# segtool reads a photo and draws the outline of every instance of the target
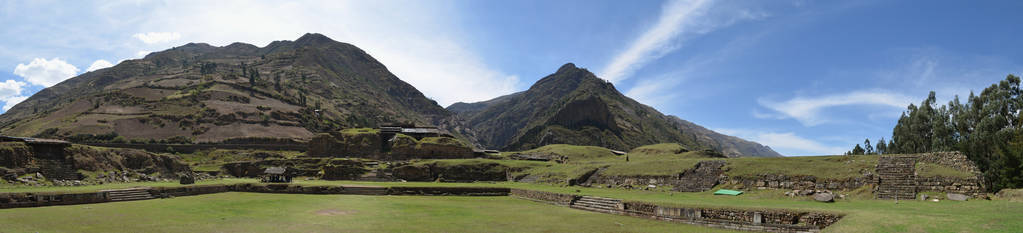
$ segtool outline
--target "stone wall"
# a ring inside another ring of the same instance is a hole
[[[373,195],[442,195],[465,196],[508,196],[511,189],[496,187],[355,187],[333,186],[311,186],[288,184],[255,184],[247,183],[228,185],[221,184],[213,185],[194,185],[174,187],[154,187],[148,190],[149,194],[155,197],[164,198],[230,192],[286,193],[291,194],[350,194]],[[9,208],[32,207],[99,203],[111,201],[105,191],[95,191],[97,192],[75,193],[36,192],[20,193],[0,193],[0,209]]]
[[[980,175],[980,171],[974,163],[968,159],[968,157],[960,152],[934,152],[930,153],[916,154],[917,162],[931,163],[953,168],[957,170]]]
[[[764,210],[721,208],[684,207],[659,205],[651,203],[630,201],[624,201],[619,210],[604,213],[617,213],[625,215],[711,227],[737,230],[779,232],[817,232],[840,220],[843,216],[838,214],[788,210]],[[553,204],[567,206],[574,206],[581,196],[575,195],[528,190],[512,189],[509,195],[521,198]]]
[[[631,189],[632,188],[643,188],[649,185],[662,186],[675,184],[678,179],[678,175],[626,175],[622,176],[616,175],[606,175],[599,172],[593,175],[585,182],[581,186],[600,187],[623,188]]]
[[[399,166],[393,169],[393,174],[395,178],[402,179],[408,181],[431,181],[454,182],[491,181],[507,181],[509,168],[496,162],[487,162],[464,164],[447,164],[436,162],[419,164]]]
[[[323,173],[321,179],[326,180],[355,180],[370,171],[364,167],[363,163],[351,160],[337,160],[337,162],[333,162],[322,167],[322,171]]]
[[[701,161],[692,168],[681,171],[677,174],[671,175],[627,175],[623,176],[613,175],[606,175],[599,171],[591,176],[584,182],[582,182],[583,186],[613,187],[620,188],[645,188],[649,185],[662,186],[672,186],[674,191],[691,192],[700,192],[708,190],[721,183],[724,179],[722,167],[725,165],[726,161],[720,160],[710,160],[708,161]]]
[[[32,207],[60,205],[65,205],[84,204],[105,202],[109,201],[105,193],[100,192],[82,193],[0,193],[0,209],[9,208]]]
[[[425,138],[418,140],[413,137],[400,134],[394,135],[390,134],[366,133],[349,133],[334,132],[327,134],[320,134],[316,136],[308,143],[309,147],[307,155],[317,157],[345,157],[368,158],[382,160],[440,159],[474,158],[472,148],[454,138],[440,137]]]
[[[543,202],[556,205],[567,206],[571,205],[574,201],[579,199],[581,196],[566,194],[556,193],[539,191],[519,189],[511,189],[509,195],[521,198],[537,201]]]
[[[792,176],[777,174],[765,174],[747,177],[728,177],[726,183],[743,190],[762,189],[819,190],[852,190],[871,185],[876,188],[883,179],[878,175],[882,173],[888,174],[894,172],[898,172],[908,180],[899,181],[905,183],[902,188],[911,190],[902,192],[910,194],[899,199],[907,199],[912,193],[929,191],[938,192],[966,194],[976,196],[983,193],[983,180],[975,164],[960,152],[936,152],[919,154],[883,156],[879,161],[879,167],[872,173],[865,173],[859,177],[840,179],[825,179],[812,176]],[[966,178],[952,177],[924,177],[916,176],[913,166],[906,166],[898,167],[898,171],[893,170],[894,162],[903,160],[907,161],[916,160],[912,164],[927,163],[940,165],[977,175],[974,177]],[[889,181],[897,178],[888,177]],[[890,159],[892,158],[905,158],[903,159]]]
[[[87,145],[103,147],[139,149],[151,152],[164,153],[172,153],[176,152],[187,153],[193,153],[201,150],[224,149],[238,149],[242,150],[247,149],[266,150],[289,151],[306,151],[308,146],[301,144],[282,144],[278,145],[272,144],[172,144],[150,143],[145,144],[123,143],[83,143]]]
[[[512,191],[508,188],[501,188],[497,187],[493,188],[481,187],[389,187],[387,194],[390,195],[444,195],[467,196],[507,196]]]
[[[270,159],[257,161],[235,162],[222,164],[221,168],[229,175],[237,177],[257,177],[261,176],[266,168],[271,167],[287,167],[289,175],[296,176],[318,177],[320,173],[326,167],[330,167],[328,172],[330,176],[326,179],[335,179],[350,176],[358,177],[369,170],[361,169],[362,162],[346,159],[318,158],[294,158],[292,159]],[[346,169],[344,170],[336,170],[334,169]],[[345,173],[345,175],[340,174]]]
[[[751,177],[730,177],[726,183],[737,186],[743,189],[749,190],[754,189],[783,189],[806,190],[850,190],[859,188],[867,185],[876,183],[872,175],[865,175],[862,177],[842,179],[821,179],[814,176],[794,176],[774,174],[767,174]]]
[[[984,192],[981,180],[977,178],[939,177],[916,177],[916,185],[917,192],[933,192],[956,193],[969,195],[977,197],[983,194]]]
[[[679,174],[678,180],[673,186],[673,191],[692,192],[700,192],[709,190],[721,182],[722,183],[724,170],[722,169],[727,162],[723,160],[712,160],[710,161],[702,161],[696,164],[694,168],[688,169]]]
[[[154,187],[149,190],[150,194],[156,197],[166,198],[171,197],[187,196],[207,194],[226,192],[232,191],[234,186],[226,185],[189,185],[191,186],[169,187]]]

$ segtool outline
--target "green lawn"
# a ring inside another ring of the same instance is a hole
[[[370,197],[347,195],[307,195],[227,193],[164,200],[53,207],[0,210],[0,225],[6,226],[10,223],[27,224],[27,228],[11,228],[17,231],[31,230],[32,222],[56,219],[77,221],[74,216],[83,216],[90,221],[97,221],[89,211],[99,211],[100,206],[112,205],[107,211],[128,211],[150,211],[154,217],[125,221],[127,227],[162,227],[166,224],[195,221],[200,232],[229,227],[219,231],[325,231],[331,227],[349,227],[350,231],[458,231],[444,226],[466,224],[476,231],[585,231],[568,229],[561,225],[576,226],[599,224],[595,231],[706,231],[707,229],[671,223],[674,228],[658,228],[657,224],[634,225],[641,219],[621,216],[608,216],[611,220],[593,220],[572,215],[574,210],[563,207],[536,205],[508,198],[449,197]],[[690,193],[573,187],[508,182],[478,183],[396,182],[372,182],[299,180],[294,184],[305,185],[414,186],[475,187],[506,187],[586,195],[591,195],[682,206],[721,207],[751,209],[793,209],[847,214],[845,218],[827,229],[826,232],[1016,232],[1023,227],[1023,202],[972,200],[965,202],[943,201],[939,202],[907,201],[871,200],[868,191],[837,192],[841,194],[858,194],[859,196],[834,203],[820,203],[812,201],[807,197],[782,197],[783,190],[754,190],[739,196],[713,196],[710,192]],[[353,208],[383,206],[391,209],[358,212],[378,216],[391,216],[395,220],[366,220],[357,222],[375,225],[387,225],[373,228],[348,222],[327,223],[306,212],[345,206]],[[74,187],[75,191],[97,190],[124,186],[151,185],[173,186],[173,183],[138,183],[132,184]],[[295,223],[277,224],[263,224],[258,216],[264,215],[279,216]],[[17,192],[51,190],[35,187],[6,187],[3,191]],[[250,179],[224,179],[205,183],[234,183],[255,181]],[[330,200],[347,200],[351,198],[363,200],[357,203],[333,202]],[[421,222],[418,218],[445,223],[432,225]],[[224,218],[231,221],[232,225],[221,225],[217,218]],[[473,207],[463,210],[456,207],[456,202]],[[427,206],[398,207],[410,202]],[[184,231],[168,225],[167,231]],[[558,219],[550,221],[534,219],[544,217]],[[625,224],[626,228],[618,228],[613,222]],[[421,216],[422,209],[426,209],[430,216]],[[269,214],[276,209],[287,213]],[[261,199],[269,197],[280,198],[273,201]],[[414,224],[401,225],[400,221],[409,221]],[[54,231],[70,231],[47,226]],[[93,231],[107,230],[98,226]],[[127,232],[139,228],[124,228]],[[489,225],[498,226],[494,228],[482,228]],[[232,198],[237,196],[258,199]],[[193,211],[198,217],[189,217]],[[538,224],[520,226],[514,224]],[[522,208],[541,208],[527,210]]]
[[[725,232],[716,229],[631,217],[590,212],[507,197],[393,196],[267,194],[252,193],[221,193],[206,195],[141,201],[0,210],[1,232],[308,232],[678,232]]]

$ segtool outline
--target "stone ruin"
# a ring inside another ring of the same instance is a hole
[[[475,156],[471,147],[448,134],[440,132],[438,129],[421,127],[405,128],[389,126],[380,128],[379,132],[373,133],[354,133],[332,132],[315,136],[308,144],[307,156],[316,157],[333,157],[364,158],[380,160],[441,159],[473,158]]]
[[[960,152],[935,152],[922,154],[881,156],[877,166],[875,197],[879,199],[915,199],[918,192],[930,191],[935,192],[943,192],[953,194],[961,194],[976,197],[984,193],[983,177],[976,165]],[[964,178],[958,177],[919,177],[916,173],[916,166],[920,163],[928,163],[941,165],[971,174],[971,177]]]

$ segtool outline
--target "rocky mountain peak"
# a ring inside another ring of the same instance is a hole
[[[294,42],[300,46],[307,45],[320,45],[332,43],[336,43],[338,42],[322,34],[316,33],[307,33],[300,37]]]
[[[574,63],[573,63],[570,62],[565,64],[558,69],[556,73],[565,73],[573,71],[578,69]]]

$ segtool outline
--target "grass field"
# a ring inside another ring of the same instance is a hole
[[[132,214],[123,223],[125,231],[149,227],[178,231],[187,230],[173,225],[193,222],[199,231],[331,231],[332,227],[354,231],[466,231],[446,227],[467,226],[476,231],[562,232],[566,231],[629,232],[660,231],[707,231],[711,229],[671,223],[653,223],[637,218],[609,215],[603,220],[590,219],[587,212],[577,213],[572,209],[505,198],[453,197],[403,197],[336,195],[306,195],[226,193],[220,194],[159,200],[70,206],[0,210],[0,226],[17,226],[12,231],[32,230],[34,226],[43,226],[44,231],[73,231],[57,226],[32,224],[49,221],[97,222],[89,231],[103,231],[111,229],[108,221],[93,216],[121,211]],[[572,187],[518,183],[356,182],[345,181],[300,180],[295,183],[301,185],[419,186],[442,186],[505,187],[608,197],[672,205],[753,209],[792,209],[846,214],[844,219],[824,230],[828,232],[1018,232],[1023,226],[1023,202],[972,200],[965,202],[943,201],[939,202],[871,200],[869,191],[860,190],[851,192],[852,197],[835,203],[817,203],[806,197],[781,197],[782,190],[755,190],[739,196],[714,196],[709,192],[689,193]],[[345,220],[336,222],[316,216],[314,212],[322,209],[357,210],[368,218],[374,216],[391,216],[393,220],[369,219],[353,222]],[[99,186],[74,187],[75,192],[141,185],[173,186],[173,183],[137,183]],[[8,187],[0,190],[12,192],[41,191],[56,191],[37,187]],[[254,182],[246,179],[226,179],[203,183],[227,183]],[[587,226],[592,224],[599,227],[588,229],[573,230],[568,226]],[[274,218],[286,219],[287,223],[270,224]],[[354,203],[344,202],[353,198],[360,200]],[[669,224],[670,228],[660,228],[661,224]],[[370,208],[386,206],[388,210]],[[222,221],[232,223],[225,226]],[[622,228],[616,222],[627,226]]]
[[[725,232],[716,229],[623,216],[603,214],[550,205],[508,197],[454,197],[331,195],[310,195],[235,193],[221,193],[206,195],[142,201],[0,210],[0,231],[5,232],[396,232],[675,232],[679,231],[698,232]]]

